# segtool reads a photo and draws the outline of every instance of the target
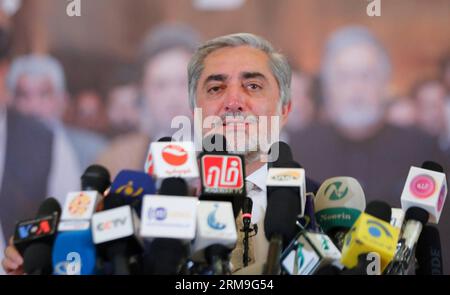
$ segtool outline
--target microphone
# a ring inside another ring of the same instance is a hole
[[[386,274],[406,275],[410,265],[414,256],[414,250],[417,242],[422,231],[423,226],[426,224],[429,218],[429,213],[423,209],[418,207],[411,207],[407,209],[405,216],[405,223],[403,232],[401,237],[399,241],[398,249],[394,258],[392,262],[386,271]]]
[[[355,178],[349,177],[333,177],[324,181],[318,190],[314,201],[316,214],[316,218],[320,226],[323,230],[331,239],[336,246],[341,250],[343,246],[345,236],[358,218],[360,214],[364,211],[366,204],[364,192],[360,184]]]
[[[242,216],[243,227],[242,232],[244,232],[244,238],[243,242],[244,248],[243,259],[243,263],[244,267],[248,267],[249,257],[249,236],[250,232],[255,231],[255,236],[257,233],[257,225],[255,224],[253,228],[251,228],[251,224],[252,212],[253,203],[251,198],[245,197],[243,205]]]
[[[269,153],[272,154],[272,148],[277,148],[287,150],[290,152],[280,152],[279,157],[272,165],[268,172],[267,185],[267,208],[264,221],[265,233],[266,238],[270,241],[267,261],[264,270],[264,274],[280,274],[280,259],[282,250],[295,236],[297,232],[296,220],[299,215],[303,215],[304,211],[305,183],[305,177],[304,170],[297,167],[301,166],[292,160],[292,154],[288,145],[282,142],[273,144]]]
[[[175,275],[180,273],[183,265],[187,258],[190,249],[186,243],[186,242],[181,239],[171,238],[166,238],[156,238],[151,241],[148,254],[144,255],[144,273],[147,274],[170,275]],[[188,191],[187,183],[181,178],[165,178],[162,182],[159,194],[167,196],[183,196],[187,195]]]
[[[153,172],[152,176],[157,179],[158,184],[161,184],[162,179],[172,177],[180,177],[189,180],[195,179],[199,176],[195,151],[195,147],[193,142],[169,142],[163,141],[161,142],[153,142],[150,146],[153,168]]]
[[[15,246],[24,259],[24,272],[31,275],[51,274],[52,271],[51,254],[53,244],[61,210],[60,206],[56,199],[52,198],[48,198],[40,205],[36,218],[18,222],[16,226],[13,241]]]
[[[437,228],[433,226],[429,225],[425,225],[420,236],[417,244],[416,253],[416,257],[418,266],[416,269],[416,275],[444,275],[443,268],[442,253],[439,232]]]
[[[374,201],[368,204],[365,213],[361,213],[353,226],[345,237],[345,241],[342,250],[342,254],[341,263],[349,269],[358,268],[361,254],[376,253],[380,256],[380,270],[382,272],[394,257],[398,240],[399,230],[390,225],[391,213],[391,207],[386,203],[378,201]]]
[[[65,231],[88,230],[90,227],[90,220],[92,217],[102,198],[102,197],[97,190],[88,191],[69,192],[66,197],[62,212],[61,219],[58,227],[58,231]]]
[[[54,242],[52,255],[53,267],[53,274],[58,275],[92,275],[96,274],[96,249],[92,237],[92,232],[90,228],[85,230],[69,231],[59,232]]]
[[[142,253],[143,246],[143,242],[137,235],[139,228],[139,220],[134,210],[130,206],[125,204],[125,200],[121,196],[111,193],[105,198],[104,203],[105,211],[95,213],[92,218],[92,228],[93,240],[101,257],[113,263],[113,274],[126,275],[130,274],[130,268],[129,261],[131,257]]]
[[[230,274],[229,263],[229,255],[236,245],[237,235],[235,219],[231,202],[209,201],[201,201],[198,205],[197,218],[197,231],[195,240],[193,244],[192,259],[197,262],[202,262],[206,261],[212,268],[213,274],[223,275],[224,274]]]
[[[53,273],[59,275],[91,275],[96,273],[96,249],[92,239],[91,219],[102,197],[96,189],[91,191],[85,191],[68,193],[65,201],[61,218],[58,228],[58,233],[55,240],[52,253],[53,269]]]
[[[148,150],[148,151],[145,164],[144,166],[144,170],[148,175],[153,176],[154,172],[153,157],[151,151],[151,144],[153,143],[150,143]],[[158,142],[171,142],[173,138],[169,137],[163,137],[159,139]]]
[[[131,205],[135,212],[140,216],[142,208],[142,200],[144,195],[153,194],[157,191],[155,185],[153,178],[149,175],[143,172],[130,170],[123,170],[119,172],[111,186],[110,192],[118,196],[122,197],[125,205]]]
[[[81,189],[84,191],[96,191],[103,195],[106,190],[111,184],[110,175],[107,169],[100,165],[90,165],[85,171],[81,177]]]
[[[237,217],[243,205],[244,198],[246,197],[245,174],[245,161],[243,155],[229,154],[226,150],[226,138],[222,135],[214,134],[207,137],[203,140],[203,152],[199,155],[201,187],[201,191],[200,200],[219,201],[227,201],[232,203],[234,216]]]
[[[428,222],[436,224],[438,223],[447,195],[447,189],[446,176],[443,172],[443,168],[439,164],[429,161],[423,163],[422,168],[415,167],[411,167],[401,196],[401,204],[404,211],[411,207],[418,207],[424,209],[430,214]]]
[[[336,263],[341,259],[341,254],[328,236],[321,233],[310,232],[303,230],[298,235],[286,249],[282,255],[281,264],[285,272],[290,275],[301,275],[326,274],[324,270],[330,270],[334,273],[336,269],[343,268]]]

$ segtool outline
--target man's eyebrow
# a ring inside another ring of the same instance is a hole
[[[204,83],[205,84],[211,81],[216,81],[223,82],[227,80],[228,79],[228,75],[222,74],[212,74],[207,77]]]
[[[241,78],[244,79],[261,78],[265,80],[266,78],[262,73],[258,72],[244,72],[240,74]]]

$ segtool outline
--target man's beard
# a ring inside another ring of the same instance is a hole
[[[205,135],[216,134],[221,134],[225,136],[227,145],[227,151],[234,154],[241,154],[246,156],[257,155],[261,152],[258,137],[259,118],[253,115],[244,115],[241,113],[234,113],[228,112],[220,116],[220,122],[219,120],[213,123],[213,128]]]

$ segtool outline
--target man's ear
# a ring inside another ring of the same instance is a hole
[[[292,108],[292,101],[290,101],[286,104],[281,106],[281,116],[280,114],[281,120],[281,125],[283,126],[287,123],[288,117],[291,112]]]

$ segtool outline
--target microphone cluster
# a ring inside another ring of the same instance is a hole
[[[24,259],[24,269],[27,274],[61,275],[144,274],[232,274],[231,253],[238,243],[243,243],[242,261],[245,268],[249,265],[249,239],[258,234],[258,226],[252,223],[252,199],[247,196],[244,155],[227,153],[225,138],[219,134],[204,138],[202,153],[196,155],[193,142],[175,142],[167,137],[151,144],[143,171],[122,170],[111,183],[109,172],[103,166],[95,165],[88,167],[81,177],[81,191],[68,193],[62,208],[54,198],[45,199],[35,217],[17,222],[13,242]],[[267,179],[267,206],[264,218],[264,234],[268,244],[267,259],[263,263],[262,274],[307,275],[383,274],[387,275],[424,274],[443,274],[439,232],[433,225],[439,222],[447,193],[446,177],[441,166],[433,162],[426,162],[420,167],[411,167],[401,197],[402,208],[393,208],[385,202],[375,201],[366,204],[364,192],[358,181],[351,177],[335,177],[325,180],[316,193],[307,192],[305,170],[294,160],[289,146],[281,141],[272,145],[269,154],[276,150],[279,155],[276,160],[268,164]],[[243,239],[239,239],[239,231],[243,233]],[[238,223],[243,229],[237,230]]]

